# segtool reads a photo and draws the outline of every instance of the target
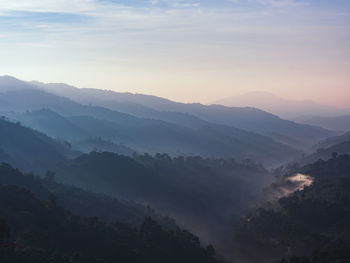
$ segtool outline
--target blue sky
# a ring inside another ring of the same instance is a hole
[[[330,104],[343,106],[348,102],[343,98],[349,97],[350,71],[350,1],[346,0],[176,0],[132,0],[128,1],[102,0],[0,0],[0,74],[7,74],[28,80],[36,79],[48,82],[66,82],[82,87],[94,87],[159,95],[181,101],[192,101],[209,102],[223,97],[240,94],[254,90],[269,91],[285,97],[300,99],[307,98]]]

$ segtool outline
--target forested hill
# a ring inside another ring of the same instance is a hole
[[[280,199],[275,203],[267,204],[243,218],[239,226],[239,234],[237,240],[243,255],[253,261],[260,257],[267,259],[259,262],[273,262],[279,258],[285,257],[284,262],[306,263],[310,262],[314,263],[339,262],[350,262],[350,256],[350,185],[350,155],[335,156],[327,161],[321,161],[303,167],[297,170],[314,178],[314,182],[311,186]]]
[[[118,221],[133,226],[139,226],[145,217],[151,217],[162,225],[171,228],[176,224],[170,219],[156,214],[154,210],[149,207],[144,206],[131,201],[127,201],[106,195],[85,191],[79,188],[55,182],[55,176],[53,172],[48,171],[43,178],[32,174],[24,174],[17,169],[12,168],[10,165],[4,163],[0,165],[0,185],[15,185],[28,190],[33,193],[36,197],[42,201],[46,201],[51,194],[55,195],[57,202],[65,209],[77,214],[85,216],[97,216],[102,220],[108,222]]]
[[[228,244],[224,237],[231,238],[233,230],[230,223],[232,219],[242,215],[243,211],[253,204],[264,186],[268,185],[272,180],[271,174],[261,166],[251,161],[240,162],[233,159],[222,159],[195,157],[181,157],[172,158],[165,154],[152,155],[136,155],[132,158],[106,152],[102,153],[93,152],[61,164],[54,170],[58,181],[76,185],[83,188],[148,204],[159,211],[172,217],[181,225],[189,229],[202,238],[213,243],[218,249]]]
[[[350,177],[350,155],[346,154],[339,155],[335,152],[333,152],[333,157],[328,160],[318,160],[318,161],[308,165],[306,165],[298,170],[302,173],[307,174],[319,180],[324,179],[333,179],[339,177]]]
[[[17,167],[28,170],[43,171],[52,165],[59,161],[61,161],[71,154],[71,151],[68,144],[60,143],[39,132],[23,126],[18,123],[10,122],[3,118],[0,118],[0,162],[7,162],[11,163]]]
[[[313,163],[319,160],[323,160],[326,161],[333,157],[331,156],[334,154],[350,154],[350,140],[348,140],[331,146],[327,148],[320,148],[313,153],[302,158],[298,159],[299,166],[300,165],[304,165]]]
[[[57,263],[80,262],[84,263],[103,262],[175,262],[202,262],[213,263],[218,261],[214,258],[215,250],[210,246],[206,249],[202,248],[197,237],[188,232],[176,227],[172,230],[166,230],[158,223],[149,217],[145,218],[138,227],[132,227],[126,224],[118,222],[105,223],[96,217],[86,217],[72,213],[61,207],[56,196],[50,194],[46,200],[42,200],[43,195],[48,191],[41,185],[36,183],[32,176],[26,176],[6,165],[1,165],[0,170],[0,177],[2,181],[0,185],[0,261],[10,263],[20,262],[27,263],[42,263],[53,262]],[[14,180],[28,187],[24,188],[14,185],[2,184],[6,181]],[[38,196],[27,189],[33,188]]]

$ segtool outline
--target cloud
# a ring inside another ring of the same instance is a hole
[[[301,0],[298,1],[294,0],[228,0],[229,2],[236,3],[236,4],[239,3],[257,4],[262,5],[276,7],[290,7],[305,6],[311,4],[307,1]]]
[[[118,1],[96,0],[2,0],[0,7],[0,31],[11,32],[12,37],[15,32],[21,33],[31,31],[36,34],[45,33],[45,38],[55,37],[62,38],[66,33],[67,37],[73,34],[80,35],[82,40],[94,37],[120,43],[126,40],[136,39],[146,42],[161,42],[165,43],[174,42],[195,43],[197,38],[198,45],[206,45],[210,43],[224,43],[242,41],[246,38],[257,39],[261,34],[270,35],[286,34],[289,30],[298,30],[307,24],[301,20],[309,20],[307,25],[312,27],[312,19],[317,16],[317,11],[308,11],[302,10],[309,2],[297,0],[216,0],[214,7],[211,0],[154,0]],[[283,15],[260,6],[275,9],[300,8],[300,12]],[[247,3],[255,7],[250,8],[242,7],[236,3]],[[276,36],[269,36],[268,41]]]
[[[305,6],[310,4],[309,2],[305,1],[287,0],[250,0],[250,1],[265,5],[269,5],[275,7],[292,7]]]

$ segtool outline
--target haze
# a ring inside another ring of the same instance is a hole
[[[0,0],[0,263],[100,263],[237,263],[311,263],[350,262],[350,0],[14,0]]]
[[[139,0],[128,1],[70,0],[41,1],[35,0],[2,0],[0,6],[0,73],[28,80],[39,80],[47,82],[63,82],[82,87],[107,89],[157,95],[179,101],[210,103],[220,99],[253,91],[268,91],[285,98],[301,100],[311,99],[317,102],[340,107],[349,107],[350,81],[350,23],[349,19],[350,3],[346,0],[220,0],[216,1],[200,0],[161,0],[157,1]]]

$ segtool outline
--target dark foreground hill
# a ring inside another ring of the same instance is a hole
[[[50,194],[47,200],[42,200],[26,188],[22,188],[14,185],[0,185],[0,261],[6,263],[22,262],[27,263],[53,262],[57,263],[64,262],[151,262],[218,262],[214,257],[214,250],[211,246],[206,249],[201,247],[198,239],[189,232],[176,228],[172,230],[165,230],[155,221],[148,217],[136,228],[119,222],[104,223],[96,217],[86,217],[72,214],[60,206],[55,196]],[[23,183],[30,183],[33,178],[28,177],[26,182],[23,175],[6,165],[1,165],[0,174],[2,179],[12,180],[12,176]]]
[[[241,253],[254,262],[259,259],[259,262],[273,262],[282,257],[286,258],[283,262],[294,262],[298,263],[317,262],[350,262],[350,256],[350,185],[350,155],[341,155],[326,161],[319,161],[296,170],[296,172],[308,175],[315,179],[311,186],[280,199],[275,203],[266,204],[241,220],[237,242],[241,248]]]
[[[255,202],[258,195],[262,188],[270,183],[272,179],[270,175],[262,166],[250,161],[240,162],[233,159],[215,159],[196,157],[182,157],[172,158],[165,154],[153,156],[149,155],[136,155],[132,158],[110,153],[100,153],[94,152],[87,155],[83,155],[73,160],[61,164],[54,170],[58,181],[78,186],[89,190],[139,202],[150,205],[159,211],[174,218],[182,226],[188,228],[203,239],[212,242],[220,251],[227,246],[227,238],[231,238],[233,230],[230,224],[231,220],[238,217]]]
[[[50,195],[55,195],[57,201],[63,208],[72,212],[75,214],[85,216],[95,216],[106,222],[113,222],[118,221],[135,227],[141,224],[145,217],[150,217],[157,221],[162,225],[171,229],[174,225],[173,221],[168,218],[159,216],[153,209],[136,203],[132,201],[128,201],[105,195],[83,190],[79,188],[55,182],[55,176],[53,172],[48,171],[44,177],[36,176],[32,174],[24,174],[7,164],[0,164],[0,185],[14,185],[28,190],[33,193],[36,197],[42,201],[46,201]]]

